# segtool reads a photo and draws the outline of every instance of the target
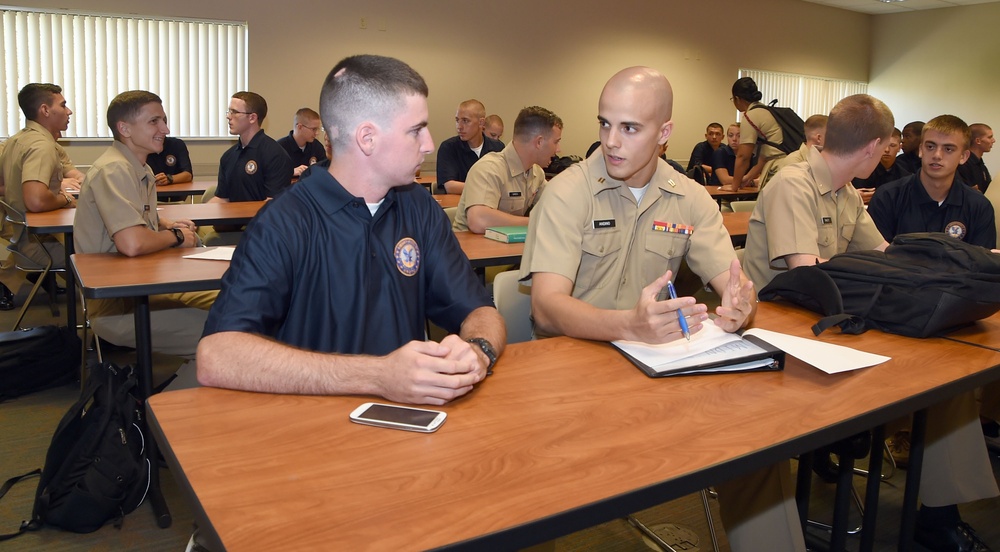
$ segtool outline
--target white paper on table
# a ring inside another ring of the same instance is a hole
[[[669,370],[675,371],[687,367],[694,367],[710,362],[743,359],[752,354],[766,352],[760,347],[742,339],[739,335],[726,332],[709,320],[703,324],[701,331],[691,335],[690,341],[682,339],[662,344],[648,344],[640,342],[622,340],[614,341],[614,345],[637,360],[659,373]],[[751,368],[745,363],[712,369],[704,371],[720,371],[746,369]],[[756,367],[769,364],[771,359],[755,362]]]
[[[831,344],[816,340],[792,336],[759,328],[745,330],[744,335],[753,335],[797,358],[827,373],[831,374],[873,366],[888,361],[891,357],[873,354],[842,346]]]
[[[211,260],[216,260],[231,261],[233,254],[235,250],[235,246],[219,246],[221,247],[203,248],[202,247],[200,252],[184,256],[184,258],[192,259]]]

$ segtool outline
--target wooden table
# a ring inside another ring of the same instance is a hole
[[[1000,351],[1000,313],[996,313],[991,317],[984,319],[964,328],[948,333],[947,338],[963,342],[982,347],[985,347]]]
[[[466,231],[454,233],[474,269],[481,269],[486,267],[519,263],[523,254],[524,243],[505,243],[487,239],[482,235]]]
[[[217,185],[217,179],[213,178],[211,179],[196,179],[190,182],[177,184],[159,185],[156,186],[157,198],[161,201],[175,199],[186,199],[193,196],[201,196],[211,187]]]
[[[467,396],[442,407],[450,416],[438,433],[426,435],[361,426],[348,422],[348,412],[369,398],[272,395],[203,388],[164,393],[148,400],[149,418],[176,478],[193,498],[193,507],[230,551],[283,548],[300,550],[427,549],[446,546],[465,549],[512,549],[540,542],[634,512],[847,437],[1000,377],[1000,353],[942,339],[918,340],[871,331],[859,337],[827,333],[816,339],[894,356],[893,360],[873,368],[830,376],[789,357],[785,371],[652,380],[644,376],[608,344],[561,338],[511,345],[496,366],[496,373]],[[817,315],[781,305],[760,304],[757,325],[807,337]]]
[[[723,223],[732,239],[734,245],[741,245],[745,244],[751,212],[722,212]]]
[[[705,187],[714,200],[720,203],[724,200],[728,201],[743,200],[756,200],[759,193],[759,188],[753,187],[744,187],[735,192],[722,190],[720,186],[709,185]]]
[[[457,207],[461,198],[461,195],[449,194],[437,194],[433,196],[438,203],[442,208]]]

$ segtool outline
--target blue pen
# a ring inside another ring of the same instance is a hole
[[[678,311],[678,322],[682,332],[682,335],[690,342],[690,332],[685,317],[679,308]],[[667,287],[669,295],[671,299],[677,299],[676,291],[672,281],[668,281]]]

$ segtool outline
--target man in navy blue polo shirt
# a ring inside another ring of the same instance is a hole
[[[923,125],[919,150],[922,166],[917,173],[878,187],[869,203],[868,212],[885,239],[890,242],[898,234],[917,232],[943,232],[969,243],[992,249],[996,246],[996,227],[993,207],[983,194],[965,185],[956,176],[957,169],[968,159],[970,131],[964,121],[954,115],[940,115]]]
[[[437,194],[461,194],[469,171],[476,162],[490,152],[501,152],[505,145],[500,141],[487,136],[485,132],[486,112],[484,105],[479,100],[469,99],[460,104],[455,117],[457,135],[442,142],[438,152],[436,166]]]
[[[152,154],[147,157],[147,163],[153,171],[157,185],[166,185],[190,182],[193,178],[193,170],[188,149],[184,141],[179,138],[167,136],[164,140],[163,151],[157,154]]]
[[[287,153],[260,128],[267,112],[267,104],[263,97],[255,93],[243,91],[232,95],[227,114],[230,134],[239,136],[239,141],[222,155],[218,175],[218,185],[213,202],[230,201],[260,201],[278,196],[292,183],[292,163]]]
[[[296,111],[293,123],[293,128],[288,135],[278,139],[277,143],[285,150],[291,160],[295,177],[300,177],[304,171],[314,164],[324,162],[327,158],[324,147],[318,138],[322,131],[322,125],[319,114],[309,107],[304,107]]]
[[[198,380],[205,385],[266,392],[324,394],[367,394],[405,403],[442,404],[467,393],[484,378],[507,342],[504,323],[460,248],[443,211],[421,185],[413,184],[413,174],[434,147],[427,125],[427,84],[412,68],[395,59],[368,55],[345,58],[332,69],[321,93],[321,115],[333,147],[329,171],[312,171],[289,191],[266,206],[251,222],[224,278],[220,295],[210,314],[198,352]],[[438,343],[423,340],[426,318],[452,333]]]

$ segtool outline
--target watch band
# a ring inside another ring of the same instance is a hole
[[[176,248],[183,244],[185,239],[184,235],[181,229],[175,227],[170,229],[174,233],[176,240],[177,240],[175,244],[170,247]]]
[[[484,338],[480,337],[474,337],[466,340],[466,341],[479,347],[489,360],[489,364],[487,368],[487,376],[492,375],[494,366],[498,357],[496,350],[490,342]]]

